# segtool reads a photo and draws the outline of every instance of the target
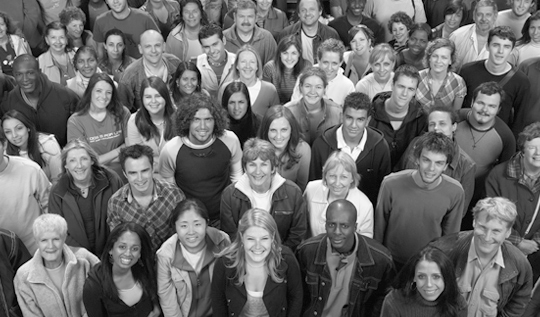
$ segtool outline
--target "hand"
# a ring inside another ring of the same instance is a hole
[[[539,246],[538,245],[535,241],[524,239],[518,244],[518,247],[526,256],[533,253],[538,251],[539,250]]]

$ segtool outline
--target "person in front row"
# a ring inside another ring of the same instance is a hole
[[[309,239],[304,242],[298,247],[296,254],[301,270],[304,283],[304,316],[339,316],[356,317],[379,316],[382,303],[395,272],[393,263],[390,253],[384,246],[373,240],[356,233],[357,210],[352,203],[343,199],[332,202],[329,206],[326,213],[326,233]]]
[[[516,205],[508,199],[501,197],[489,197],[479,201],[473,209],[473,231],[464,231],[443,237],[431,243],[431,245],[440,249],[446,253],[454,263],[458,285],[468,304],[468,316],[522,316],[530,299],[532,288],[532,269],[526,258],[519,249],[506,240],[510,236],[512,227],[517,216]]]

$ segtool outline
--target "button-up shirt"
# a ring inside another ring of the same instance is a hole
[[[364,149],[367,139],[367,132],[365,128],[364,129],[362,137],[359,143],[359,144],[354,147],[352,147],[348,146],[344,138],[343,133],[343,126],[340,126],[336,131],[337,147],[342,151],[352,157],[352,158],[355,162],[356,160],[360,154]]]

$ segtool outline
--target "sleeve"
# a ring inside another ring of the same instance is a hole
[[[238,137],[232,132],[228,132],[229,136],[233,139],[230,145],[228,142],[231,153],[230,176],[232,184],[233,183],[237,182],[243,173],[241,161],[242,157],[242,151],[240,143]]]
[[[62,168],[61,151],[60,146],[55,138],[52,137],[46,141],[43,145],[43,150],[42,156],[48,167],[50,172],[50,180],[52,183],[56,183],[60,177],[62,173]]]
[[[465,195],[464,207],[462,216],[465,216],[466,212],[467,211],[473,195],[475,187],[475,181],[476,165],[473,161],[472,164],[465,170],[463,175],[461,179],[461,184],[463,188]]]
[[[274,63],[270,61],[264,65],[263,71],[262,80],[272,83],[272,73],[273,69],[272,64]]]
[[[10,266],[13,270],[15,272],[26,262],[32,258],[29,252],[22,241],[13,232],[9,232],[10,236],[0,239],[2,244],[2,248],[7,251],[6,254],[8,254]],[[4,236],[4,232],[0,234]]]
[[[503,144],[503,149],[500,156],[499,155],[498,163],[504,162],[508,160],[515,154],[516,150],[516,140],[514,136],[510,130],[503,121],[497,118],[495,125],[495,127],[501,136]]]
[[[456,97],[461,98],[465,98],[465,97],[467,94],[467,87],[465,81],[462,77],[457,74],[454,74],[458,83],[458,85],[456,93]]]
[[[308,308],[310,304],[311,300],[311,295],[309,287],[306,281],[307,279],[307,270],[306,272],[307,262],[306,255],[304,255],[308,252],[304,249],[309,246],[303,244],[296,250],[295,255],[299,265],[300,271],[300,275],[302,283],[303,292],[302,307],[302,311],[305,312]]]
[[[311,157],[311,150],[309,146],[306,142],[301,141],[298,146],[301,146],[300,152],[302,156],[301,157],[298,163],[299,167],[296,183],[302,191],[305,190],[308,180]]]
[[[269,39],[268,40],[268,45],[267,50],[265,53],[266,57],[267,55],[267,60],[262,62],[266,63],[272,60],[274,60],[273,59],[277,52],[277,46],[276,42],[274,38],[271,34],[272,33],[268,32]]]
[[[14,280],[14,287],[17,299],[22,312],[24,317],[45,317],[45,315],[39,306],[36,298],[34,293],[31,288],[26,281],[26,274],[21,274],[17,273]]]
[[[135,121],[136,117],[136,113],[135,113],[133,114],[132,114],[127,124],[127,138],[126,145],[128,146],[136,144],[142,144],[143,142],[142,136],[139,131],[136,125]]]
[[[103,304],[102,299],[103,290],[100,284],[92,277],[88,277],[84,285],[83,290],[83,302],[87,312],[87,317],[107,317],[108,315]]]
[[[300,190],[297,186],[293,185],[295,193],[288,194],[289,199],[295,199],[294,205],[295,209],[293,212],[293,217],[291,225],[288,232],[287,239],[283,241],[283,244],[287,246],[293,250],[300,244],[306,235],[307,227],[306,213],[307,207]],[[285,184],[281,186],[289,186]]]
[[[323,157],[322,148],[325,147],[325,143],[322,137],[323,136],[319,136],[314,142],[311,149],[311,158],[309,170],[309,181],[320,179],[322,178],[322,167],[327,157]]]
[[[34,196],[36,200],[39,204],[41,209],[42,214],[48,212],[48,203],[50,191],[51,184],[45,174],[41,168],[36,170],[36,185],[35,189]]]
[[[67,125],[67,138],[68,142],[74,139],[79,139],[83,141],[86,141],[86,136],[84,128],[84,126],[80,123],[80,119],[76,118],[77,114],[73,114],[68,120]]]
[[[220,229],[229,235],[232,241],[236,235],[237,231],[237,226],[238,224],[233,215],[232,204],[232,199],[234,199],[232,193],[235,191],[234,184],[230,184],[223,192],[221,196],[220,209]]]
[[[366,79],[366,77],[364,77],[357,83],[355,88],[357,92],[360,92],[365,94],[369,96],[369,93],[368,82]]]
[[[111,231],[118,225],[122,222],[118,211],[118,207],[116,203],[115,202],[117,198],[113,195],[109,200],[108,202],[107,215],[107,223]]]
[[[528,305],[523,317],[537,317],[539,316],[540,308],[540,283],[537,282],[532,294],[531,300]]]
[[[57,214],[65,218],[64,214],[64,210],[62,210],[61,205],[62,205],[61,198],[57,195],[54,194],[55,190],[55,187],[53,187],[50,193],[49,198],[49,205],[48,212],[51,213]],[[67,245],[77,247],[84,247],[78,243],[71,235],[69,231],[68,231],[65,242]]]
[[[287,292],[288,312],[287,316],[292,317],[301,316],[302,305],[303,301],[303,293],[302,280],[299,265],[296,259],[291,251],[287,250],[283,257],[288,265],[287,276]]]
[[[388,190],[387,181],[382,181],[381,188],[378,196],[376,208],[374,218],[375,216],[374,237],[372,237],[383,245],[387,223],[391,210],[391,196],[389,188]]]
[[[423,2],[421,1],[423,0],[412,0],[414,4],[415,10],[415,21],[413,22],[420,23],[426,23],[427,21],[426,15]]]
[[[149,29],[155,30],[159,32],[160,32],[160,30],[156,23],[148,13],[145,13],[146,18],[145,21],[146,26],[146,30],[151,30]]]
[[[385,32],[384,28],[379,25],[376,26],[376,31],[374,32],[375,44],[384,43],[385,43]]]
[[[397,164],[396,163],[395,171],[400,171],[406,169],[412,169],[416,168],[415,163],[413,157],[413,150],[414,150],[417,139],[413,139],[409,144]]]
[[[369,17],[374,18],[375,18],[374,11],[374,1],[378,1],[376,0],[367,0],[365,5],[363,13]]]
[[[181,144],[178,146],[172,146],[177,142],[181,142],[176,138],[174,138],[167,143],[166,143],[159,155],[158,163],[158,167],[159,173],[163,178],[165,180],[171,183],[175,183],[174,177],[176,166],[176,159],[177,153],[181,146]],[[172,150],[176,150],[176,154],[173,154]]]
[[[213,317],[228,317],[228,302],[225,294],[226,292],[226,285],[227,281],[226,272],[225,266],[223,258],[218,258],[214,265],[214,269],[212,281],[212,290],[211,288],[212,303]]]
[[[128,122],[130,118],[131,114],[128,108],[124,106],[123,108],[122,119],[122,132],[124,136],[124,140],[128,139],[127,138],[127,128]]]
[[[358,233],[370,238],[373,238],[373,221],[374,215],[373,217],[374,212],[372,204],[366,196],[365,206],[363,206],[364,211],[358,212],[357,225],[358,226],[357,231]]]
[[[387,259],[383,262],[382,260],[377,263],[378,267],[379,266],[385,265],[382,276],[380,276],[380,281],[376,290],[372,294],[366,303],[366,307],[370,307],[367,309],[368,313],[367,316],[387,316],[381,313],[381,308],[386,295],[391,288],[391,284],[393,281],[396,274],[394,264],[391,258],[381,257],[381,259]]]
[[[524,256],[514,257],[514,261],[522,263],[516,263],[516,267],[518,267],[518,281],[522,281],[522,283],[516,283],[508,286],[513,287],[512,294],[509,299],[509,300],[503,308],[498,310],[497,316],[506,317],[521,317],[525,311],[526,307],[530,300],[533,285],[532,276],[532,268]]]
[[[101,27],[101,25],[104,23],[94,23],[94,27],[92,31],[93,37],[96,42],[100,43],[104,43],[105,41],[104,36],[104,32],[102,32]],[[95,22],[99,22],[98,21],[97,17]]]
[[[518,71],[522,81],[519,86],[516,96],[512,105],[514,112],[513,121],[511,127],[512,133],[517,137],[519,133],[521,133],[526,126],[526,122],[529,121],[528,117],[531,113],[535,113],[532,109],[528,109],[529,101],[530,86],[530,82],[528,78]],[[538,87],[535,88],[538,89]]]
[[[159,299],[163,313],[164,317],[183,317],[178,301],[176,297],[176,288],[173,281],[171,274],[171,264],[168,258],[159,255],[159,251],[156,257],[157,257],[157,283]]]
[[[294,102],[300,100],[302,97],[300,90],[299,78],[298,78],[293,89],[293,92],[291,96],[290,102]]]
[[[462,216],[464,208],[465,197],[464,196],[463,188],[459,185],[459,192],[455,195],[455,199],[454,204],[447,212],[442,221],[442,236],[458,232],[460,231],[461,221]]]
[[[397,306],[396,300],[395,302],[394,297],[391,292],[385,298],[383,302],[382,307],[381,316],[390,317],[399,317],[401,316],[399,308],[401,308]]]

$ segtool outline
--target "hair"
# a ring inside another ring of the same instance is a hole
[[[385,43],[381,43],[374,46],[370,55],[369,59],[369,63],[372,65],[376,62],[387,57],[388,57],[391,62],[395,63],[396,61],[396,57],[397,55],[395,51],[389,44]]]
[[[123,171],[125,171],[125,163],[128,158],[134,159],[138,159],[143,157],[147,157],[151,166],[153,166],[154,160],[154,152],[151,147],[141,144],[134,144],[121,149],[119,155],[119,161]]]
[[[498,12],[498,7],[496,1],[492,0],[479,0],[475,6],[473,15],[475,15],[479,7],[492,7],[496,15]]]
[[[499,94],[501,98],[500,99],[501,104],[502,102],[506,96],[506,94],[503,88],[497,82],[491,81],[489,82],[485,82],[479,85],[473,92],[473,104],[476,99],[477,98],[479,93],[490,96],[494,94]]]
[[[209,222],[209,216],[208,211],[204,204],[198,199],[194,198],[188,198],[190,199],[185,199],[178,203],[174,209],[171,212],[169,219],[169,226],[174,230],[176,226],[176,223],[180,217],[187,211],[192,210],[202,218],[206,221],[207,225]]]
[[[47,163],[42,157],[41,152],[43,149],[39,142],[39,138],[37,130],[35,124],[30,120],[23,114],[16,110],[10,110],[4,114],[1,121],[2,125],[1,129],[3,132],[3,125],[6,120],[13,119],[19,120],[28,130],[27,152],[30,159],[37,163],[40,167],[44,167]],[[20,156],[20,149],[9,141],[5,150],[8,155]]]
[[[184,9],[187,4],[192,3],[196,4],[201,13],[201,19],[200,23],[202,27],[209,24],[209,21],[206,13],[200,0],[181,0],[180,3],[180,9],[181,13],[178,18],[178,20],[173,24],[176,25],[180,23],[184,24],[186,22],[182,20],[184,19],[182,14]]]
[[[426,34],[428,39],[431,35],[431,27],[426,23],[414,23],[409,30],[408,35],[409,33],[409,37],[412,36],[413,33],[417,31],[424,31]]]
[[[69,178],[73,177],[68,172],[65,167],[67,163],[67,157],[70,151],[73,150],[82,149],[86,151],[90,157],[92,163],[93,169],[103,167],[99,161],[99,156],[95,150],[85,141],[78,139],[74,139],[70,141],[66,144],[66,146],[62,149],[61,156],[62,170],[63,174],[68,174]]]
[[[328,84],[328,80],[326,74],[321,68],[317,67],[311,67],[307,69],[300,75],[299,80],[299,86],[302,86],[307,78],[313,76],[319,77],[323,82],[324,87],[326,88]]]
[[[78,71],[77,65],[77,61],[79,57],[82,53],[88,53],[92,55],[95,58],[96,62],[96,71],[98,68],[97,64],[98,62],[98,56],[97,52],[95,48],[91,46],[85,46],[87,45],[80,47],[75,53],[73,59],[73,65],[76,71],[77,70]]]
[[[112,89],[112,93],[110,101],[106,108],[107,111],[112,115],[113,115],[116,127],[119,128],[122,126],[123,115],[124,111],[123,106],[118,95],[117,89],[115,83],[107,73],[95,73],[90,79],[87,88],[84,93],[78,104],[77,109],[78,107],[77,114],[80,115],[87,113],[91,107],[91,103],[92,93],[95,86],[98,82],[103,81],[109,84]]]
[[[4,21],[4,24],[5,22],[7,28],[6,32],[9,36],[9,34],[13,34],[15,31],[14,29],[12,20],[6,12],[0,11],[0,19],[1,17]]]
[[[243,82],[239,81],[233,81],[226,86],[223,92],[222,99],[222,106],[228,113],[228,104],[231,97],[236,93],[242,93],[246,99],[247,103],[248,111],[245,113],[251,112],[251,101],[249,96],[249,92],[247,87]]]
[[[113,249],[114,245],[124,233],[129,232],[137,234],[141,242],[141,255],[139,261],[130,268],[135,281],[140,282],[144,293],[148,295],[154,303],[157,299],[157,287],[156,278],[154,270],[155,264],[155,259],[150,236],[142,226],[134,222],[123,222],[115,227],[109,235],[101,255],[101,266],[99,269],[102,274],[103,293],[109,298],[115,300],[119,300],[118,290],[113,280],[112,263],[109,252]]]
[[[507,223],[507,228],[511,228],[513,225],[517,216],[517,211],[515,203],[504,197],[488,197],[481,200],[476,204],[472,210],[473,216],[474,221],[479,217],[480,213],[485,212],[487,221],[494,219]]]
[[[67,26],[68,24],[74,20],[77,20],[82,21],[83,25],[86,24],[86,17],[84,13],[80,8],[76,7],[66,7],[60,12],[59,17],[59,21],[63,24]]]
[[[290,169],[300,161],[302,155],[297,152],[298,145],[301,141],[300,134],[300,127],[296,119],[289,108],[282,105],[274,105],[267,110],[262,120],[258,133],[258,137],[263,140],[269,141],[268,135],[271,123],[278,118],[285,118],[289,123],[291,127],[291,132],[289,141],[284,151],[277,157],[278,165],[286,170]]]
[[[66,44],[65,51],[71,51],[71,48],[67,39],[67,34],[68,34],[66,26],[59,21],[54,21],[48,24],[47,24],[43,33],[44,39],[47,37],[52,30],[63,30],[65,34],[66,38]],[[46,41],[43,42],[46,48],[48,49],[50,48],[48,44],[47,45]]]
[[[346,49],[345,48],[342,41],[333,38],[329,38],[320,44],[317,50],[317,56],[319,60],[322,59],[323,53],[328,52],[338,53],[340,58],[340,61],[343,61],[343,56]]]
[[[4,133],[3,129],[0,129],[0,142],[2,146],[5,146],[5,144],[7,141],[7,140]]]
[[[540,138],[540,122],[535,122],[533,123],[528,125],[524,128],[522,132],[519,133],[517,141],[518,145],[518,148],[522,151],[524,151],[524,147],[526,142],[531,141],[536,138]]]
[[[529,33],[529,28],[533,21],[537,21],[540,20],[540,11],[536,11],[526,20],[522,28],[521,32],[522,36],[521,37],[518,41],[517,45],[524,45],[529,43],[533,40],[532,39]]]
[[[462,12],[462,18],[460,24],[460,26],[464,25],[468,19],[468,15],[469,11],[466,6],[462,0],[450,0],[447,4],[444,10],[444,16]]]
[[[420,77],[419,73],[417,68],[411,65],[405,64],[403,64],[396,69],[393,79],[393,80],[394,85],[400,77],[403,76],[409,77],[417,80],[417,84],[419,84],[421,80]]]
[[[443,154],[447,157],[446,163],[452,162],[454,155],[454,146],[453,141],[442,133],[434,132],[428,132],[421,136],[420,136],[413,150],[413,157],[416,159],[420,159],[422,152],[424,149],[428,151]]]
[[[435,105],[431,107],[430,107],[428,111],[427,112],[428,119],[430,115],[434,112],[441,112],[448,113],[451,119],[452,124],[457,123],[458,118],[458,114],[457,113],[452,107],[443,105]]]
[[[283,80],[285,69],[286,68],[281,59],[281,54],[286,51],[292,46],[296,48],[299,53],[299,57],[298,61],[293,68],[292,76],[297,79],[308,64],[302,56],[303,51],[301,43],[298,40],[295,35],[288,35],[280,40],[277,47],[277,52],[274,58],[275,69],[275,73],[277,80],[277,87],[279,87]]]
[[[257,7],[254,1],[248,0],[238,0],[237,3],[236,8],[234,8],[235,15],[238,11],[239,10],[243,10],[252,9],[256,12],[257,11]]]
[[[451,40],[444,38],[437,38],[430,42],[429,42],[425,52],[425,58],[427,62],[427,65],[429,65],[429,61],[431,57],[435,50],[442,48],[448,48],[450,51],[451,64],[448,66],[448,70],[451,70],[453,65],[456,63],[456,51],[455,44]]]
[[[182,111],[177,111],[174,118],[176,134],[181,137],[187,137],[189,134],[190,126],[196,113],[201,109],[208,109],[214,120],[214,127],[213,134],[215,137],[219,137],[223,135],[229,123],[228,116],[223,108],[217,106],[213,98],[201,93],[195,93],[184,98],[182,106]]]
[[[393,284],[394,289],[401,293],[408,301],[414,301],[417,293],[414,280],[417,265],[422,261],[434,262],[438,267],[441,273],[442,278],[444,282],[444,289],[437,299],[437,309],[440,315],[444,317],[451,317],[458,316],[458,313],[462,307],[459,299],[461,295],[457,284],[454,266],[450,258],[441,250],[431,246],[427,246],[409,259],[397,276]]]
[[[233,70],[234,78],[239,80],[240,76],[239,72],[237,68],[239,64],[240,56],[243,52],[250,52],[254,54],[256,58],[257,62],[256,78],[260,79],[262,78],[262,73],[263,67],[262,62],[260,56],[253,46],[246,44],[241,47],[236,53],[236,58],[234,64]]]
[[[322,169],[322,179],[324,184],[326,185],[326,177],[329,171],[339,166],[343,167],[345,171],[351,173],[354,182],[350,184],[350,189],[357,187],[360,181],[361,177],[357,170],[356,164],[352,157],[344,152],[338,150],[333,152],[332,152],[326,161]]]
[[[255,226],[265,229],[269,233],[272,238],[272,242],[270,251],[266,259],[266,267],[271,280],[277,283],[283,282],[285,277],[278,269],[283,258],[281,253],[282,249],[281,239],[278,230],[276,222],[270,213],[262,209],[254,208],[246,211],[243,215],[238,224],[238,231],[234,241],[216,256],[223,257],[230,263],[225,266],[235,270],[234,280],[236,285],[243,285],[246,273],[246,258],[243,241],[243,236],[248,229]]]
[[[322,11],[324,15],[324,8],[322,4],[321,0],[316,0],[318,7],[319,11]],[[298,0],[297,4],[296,5],[296,12],[297,17],[299,17],[300,3],[304,0]]]
[[[104,40],[105,38],[104,45],[106,46],[107,41],[110,36],[117,36],[121,37],[124,44],[125,46],[127,43],[127,38],[124,32],[116,28],[112,28],[105,33],[105,35]],[[122,52],[122,61],[124,61],[126,56],[126,49],[124,46],[124,50]]]
[[[353,92],[345,97],[343,107],[343,114],[349,108],[356,110],[366,110],[368,117],[372,115],[373,111],[372,104],[370,98],[366,94],[359,92]]]
[[[223,31],[221,27],[214,23],[210,23],[202,26],[199,32],[198,38],[199,42],[204,39],[206,39],[212,36],[217,34],[219,39],[223,41]]]
[[[370,41],[372,47],[375,42],[375,36],[372,30],[365,25],[361,24],[357,25],[356,25],[349,29],[348,34],[348,39],[350,43],[358,33],[361,32],[365,35],[366,39]]]
[[[387,23],[387,27],[391,34],[392,28],[394,23],[400,23],[404,24],[407,28],[409,31],[410,29],[414,23],[414,22],[410,16],[406,13],[402,11],[398,11],[391,15],[391,16],[388,22]]]
[[[500,38],[500,39],[509,40],[512,42],[512,48],[515,46],[516,42],[516,37],[514,33],[510,27],[506,26],[498,26],[489,31],[488,40],[488,46],[492,41],[494,36],[496,36]]]
[[[187,70],[195,72],[197,76],[198,83],[196,87],[194,92],[201,92],[202,88],[201,89],[202,79],[201,74],[195,63],[191,61],[181,61],[178,66],[170,81],[170,90],[172,93],[175,103],[180,103],[181,98],[185,96],[178,86],[177,82],[181,77]]]
[[[34,221],[32,226],[32,230],[34,238],[38,240],[43,233],[53,231],[60,234],[65,240],[68,228],[66,220],[61,216],[57,214],[51,213],[46,213],[37,217]]]
[[[265,161],[269,160],[273,171],[277,168],[278,164],[278,160],[275,151],[274,147],[269,141],[257,138],[250,138],[245,142],[243,150],[242,161],[242,165],[245,170],[248,163],[254,161],[258,159]]]
[[[167,86],[161,78],[153,76],[143,79],[141,84],[140,97],[144,104],[144,96],[146,88],[152,88],[156,90],[165,101],[163,118],[164,122],[164,128],[163,137],[166,142],[174,137],[173,121],[172,117],[175,111]],[[147,140],[149,140],[154,137],[159,138],[160,134],[159,130],[153,122],[149,113],[144,105],[135,113],[135,124],[140,134]]]

